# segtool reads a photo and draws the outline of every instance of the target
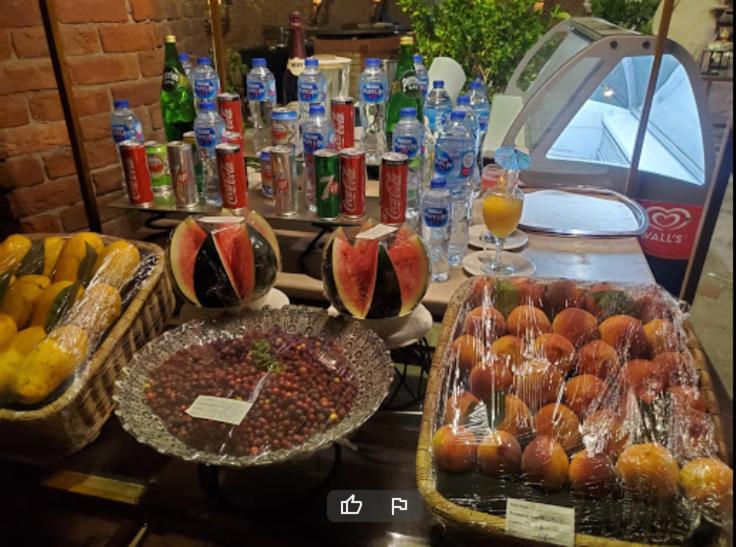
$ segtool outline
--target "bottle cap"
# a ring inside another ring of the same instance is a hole
[[[430,188],[435,189],[441,189],[446,187],[447,186],[447,182],[446,178],[437,176],[436,176],[431,179],[430,186]]]
[[[469,87],[471,89],[483,89],[484,87],[483,83],[480,79],[476,79],[471,82],[471,83]]]
[[[165,36],[165,43],[176,43],[176,39],[175,35],[171,34]]]
[[[310,104],[308,112],[310,117],[311,116],[320,115],[324,115],[325,113],[325,108],[323,105],[319,104]]]
[[[414,54],[412,60],[413,58],[413,62],[416,63],[422,64],[423,62],[423,56],[420,54]]]
[[[405,35],[400,38],[400,46],[410,45],[414,45],[414,40],[412,36],[409,36]]]
[[[267,63],[265,58],[256,58],[252,59],[252,67],[266,67]]]
[[[291,109],[283,108],[277,108],[273,110],[271,115],[272,119],[286,121],[295,120],[299,117],[297,111]]]
[[[211,59],[208,57],[198,57],[196,63],[197,61],[197,65],[211,65]]]
[[[400,118],[416,118],[417,114],[417,109],[414,107],[404,107],[400,109]]]
[[[433,88],[437,89],[441,89],[444,88],[444,80],[434,80],[433,83]]]
[[[450,115],[450,119],[453,121],[459,121],[464,119],[465,117],[465,111],[455,109],[451,111]]]
[[[189,56],[186,52],[182,52],[178,54],[178,58],[180,62],[185,62],[189,61]]]
[[[382,61],[378,58],[369,58],[365,60],[365,67],[372,67],[370,68],[380,67]]]
[[[457,97],[456,104],[459,105],[470,105],[470,97],[467,95],[461,95]]]
[[[199,110],[204,111],[213,111],[217,108],[215,108],[215,103],[212,101],[202,101],[199,105]]]
[[[124,108],[128,108],[129,106],[129,101],[125,99],[119,99],[113,101],[113,105],[115,109]]]
[[[308,67],[312,67],[316,68],[319,66],[319,62],[317,58],[311,57],[310,57],[305,60],[305,66]]]

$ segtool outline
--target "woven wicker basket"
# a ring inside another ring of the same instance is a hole
[[[66,391],[51,403],[39,409],[23,411],[0,409],[0,456],[37,463],[46,463],[80,449],[94,440],[111,414],[113,407],[112,395],[115,381],[120,371],[134,353],[160,332],[175,306],[175,298],[167,271],[164,251],[159,246],[144,242],[134,242],[142,256],[155,256],[155,263],[150,272],[141,282],[121,316],[107,334],[89,361],[80,369],[79,374]],[[34,240],[44,238],[46,234],[28,236]],[[106,244],[112,239],[102,237]]]
[[[442,388],[448,368],[444,364],[445,349],[451,342],[456,319],[471,292],[473,278],[466,281],[453,295],[443,319],[442,328],[435,354],[426,391],[416,461],[417,486],[428,507],[448,526],[462,532],[467,532],[474,536],[494,536],[515,543],[524,543],[523,539],[506,537],[504,518],[455,504],[438,492],[432,458],[431,447],[433,428],[438,413]],[[690,325],[686,322],[684,326],[694,364],[699,373],[701,393],[706,404],[706,411],[713,419],[719,455],[723,461],[729,462],[718,405],[703,350]],[[574,544],[587,547],[646,545],[639,543],[635,543],[584,534],[576,534]],[[713,540],[714,545],[724,540],[725,533]]]

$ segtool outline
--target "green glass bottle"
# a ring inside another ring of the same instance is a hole
[[[417,120],[423,121],[420,85],[414,68],[413,57],[414,41],[411,36],[403,36],[400,40],[399,60],[391,90],[391,95],[387,106],[386,131],[388,144],[392,142],[392,135],[395,125],[399,122],[401,109],[405,107],[414,107],[417,111]]]
[[[192,130],[195,117],[195,113],[192,88],[179,59],[176,44],[176,39],[174,35],[166,35],[165,40],[165,54],[162,87],[160,95],[160,106],[164,129],[168,141],[182,140],[183,133]]]

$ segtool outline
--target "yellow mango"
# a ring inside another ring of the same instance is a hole
[[[23,329],[28,325],[34,305],[40,296],[43,290],[50,285],[49,279],[43,276],[37,275],[25,275],[19,277],[6,291],[3,300],[2,307],[2,311],[13,319],[18,329]]]
[[[64,244],[56,264],[53,282],[64,281],[77,281],[78,277],[80,264],[87,254],[87,246],[91,247],[98,257],[104,251],[104,244],[99,235],[91,232],[80,232],[68,239]]]
[[[55,268],[57,262],[65,243],[64,238],[56,236],[46,237],[44,241],[44,262],[43,275],[50,278]]]
[[[111,326],[120,315],[122,304],[119,292],[113,287],[104,283],[95,283],[86,290],[82,300],[73,307],[65,323],[82,328],[89,333],[91,338],[95,339]]]
[[[0,312],[0,351],[2,351],[10,342],[17,333],[17,326],[13,318],[6,314]]]
[[[7,402],[14,399],[13,390],[14,385],[20,365],[27,356],[41,340],[45,337],[45,333],[43,329],[36,327],[31,327],[17,333],[10,344],[0,351],[0,402]]]
[[[56,300],[60,292],[68,287],[75,284],[70,281],[61,281],[51,285],[44,290],[34,304],[32,315],[30,322],[31,326],[36,326],[45,327],[54,303],[61,304]],[[81,285],[78,285],[78,290],[76,291],[75,302],[81,298],[84,291]]]
[[[107,284],[119,290],[133,275],[140,261],[140,254],[136,246],[129,242],[124,240],[120,240],[109,244],[98,258],[95,265],[95,283],[99,282]]]
[[[22,234],[15,234],[7,237],[0,245],[0,272],[4,272],[9,270],[13,270],[19,265],[23,258],[30,249],[32,245],[31,240]]]

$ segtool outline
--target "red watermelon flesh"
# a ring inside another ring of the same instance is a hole
[[[408,227],[402,226],[393,243],[387,250],[398,279],[401,296],[401,315],[411,312],[418,304],[426,293],[429,276],[429,260],[425,249],[420,237],[411,231]]]
[[[337,292],[346,309],[356,318],[365,318],[369,311],[373,298],[376,283],[378,264],[378,240],[357,239],[353,247],[348,240],[337,233],[333,240],[332,259],[332,266]]]
[[[200,305],[199,301],[196,296],[194,285],[194,264],[199,250],[207,236],[205,230],[197,224],[193,217],[188,217],[177,226],[173,233],[169,250],[169,257],[172,273],[177,286],[185,298],[196,305]]]
[[[242,224],[227,224],[216,229],[212,234],[217,245],[218,252],[231,283],[241,300],[245,300],[253,292],[255,285],[255,269],[252,245],[246,227]]]

